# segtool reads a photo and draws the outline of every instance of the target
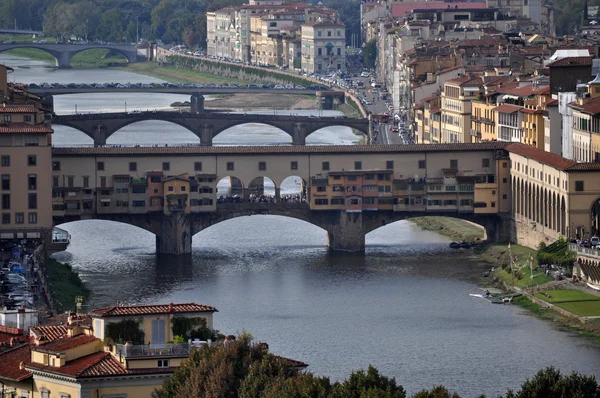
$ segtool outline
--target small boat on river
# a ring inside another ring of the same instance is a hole
[[[449,246],[450,248],[457,249],[461,248],[461,244],[457,242],[451,242]]]

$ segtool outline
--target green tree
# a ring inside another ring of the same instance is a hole
[[[442,386],[436,386],[429,390],[422,390],[413,396],[413,398],[460,398],[460,396],[455,392],[451,394],[446,387]]]
[[[521,385],[521,390],[516,393],[509,390],[505,398],[600,398],[600,388],[594,376],[586,376],[573,372],[568,376],[562,375],[560,371],[552,367],[539,371],[532,379],[528,379]]]
[[[381,375],[375,367],[369,366],[367,372],[361,370],[352,373],[350,377],[342,383],[335,383],[331,397],[333,398],[406,398],[406,393],[403,387],[397,384],[395,378],[390,378]]]
[[[363,48],[363,62],[366,68],[374,68],[376,63],[377,55],[377,44],[376,40],[370,40]]]

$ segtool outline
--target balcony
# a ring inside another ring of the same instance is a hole
[[[189,343],[184,343],[180,344],[165,344],[161,347],[152,347],[151,345],[115,344],[115,355],[126,358],[153,357],[163,357],[167,356],[178,357],[185,357],[189,356],[191,348]]]

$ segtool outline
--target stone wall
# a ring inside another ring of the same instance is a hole
[[[510,232],[511,241],[520,245],[528,247],[536,250],[542,241],[549,244],[558,239],[558,237],[545,232],[543,228],[538,225],[534,226],[529,223],[516,219],[512,218],[510,222],[512,231]]]

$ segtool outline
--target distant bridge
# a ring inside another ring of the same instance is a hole
[[[0,44],[0,53],[9,50],[23,48],[32,48],[44,51],[55,57],[57,67],[63,69],[70,68],[72,57],[83,51],[94,49],[106,49],[123,55],[128,61],[132,63],[137,61],[137,50],[135,45],[131,45],[85,44],[64,44],[17,43],[13,44]]]
[[[28,30],[8,29],[0,29],[0,34],[6,34],[15,35],[19,34],[28,35],[42,35],[43,32],[39,31]]]
[[[159,112],[123,113],[89,114],[85,115],[63,115],[55,116],[52,121],[54,125],[62,125],[76,129],[84,133],[93,139],[95,147],[105,145],[108,138],[117,131],[128,125],[141,121],[158,120],[170,122],[184,127],[199,137],[201,145],[210,146],[216,136],[228,128],[248,123],[266,124],[281,129],[292,137],[292,144],[297,145],[305,145],[307,136],[324,127],[337,126],[344,126],[356,129],[366,135],[369,134],[369,119],[344,118],[340,117],[308,117],[302,116],[251,114],[215,113],[184,113],[164,111]]]

